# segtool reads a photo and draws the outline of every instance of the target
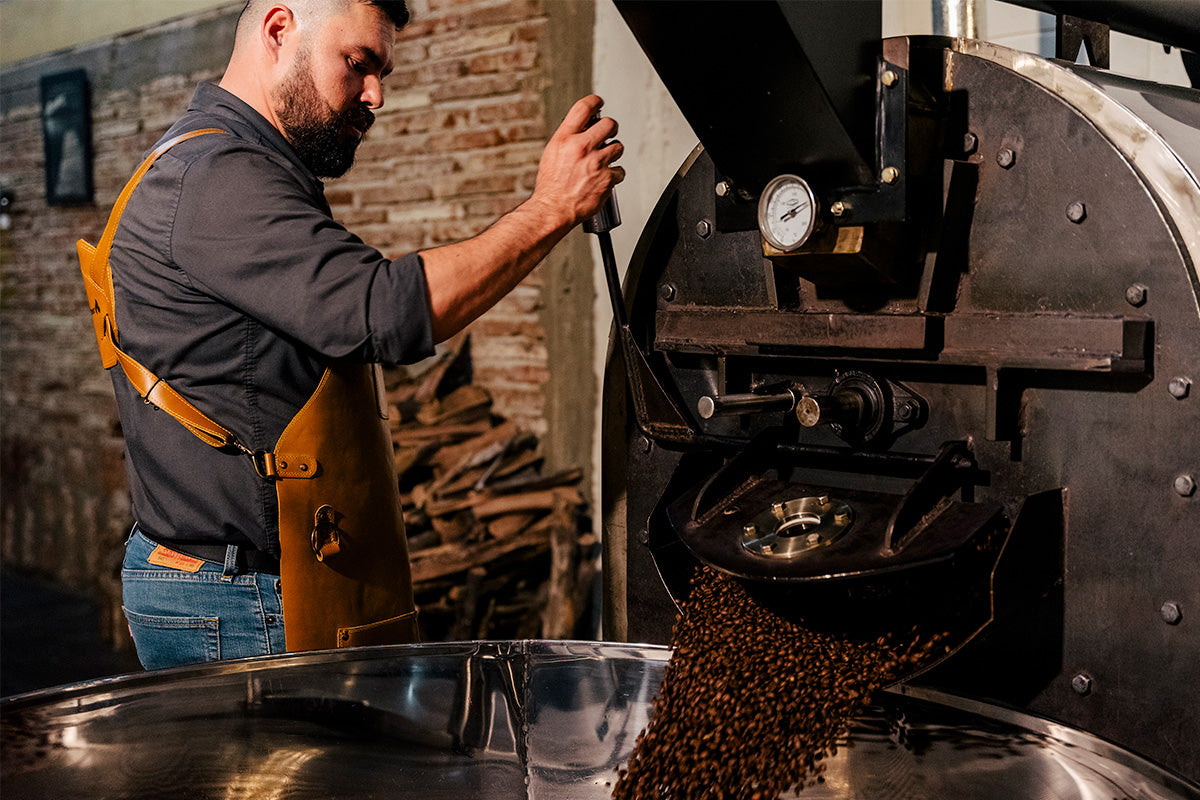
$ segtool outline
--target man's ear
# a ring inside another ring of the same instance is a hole
[[[270,54],[274,61],[278,61],[285,46],[290,43],[290,38],[296,34],[297,22],[294,12],[287,5],[277,4],[269,9],[260,28],[262,43],[265,51]]]

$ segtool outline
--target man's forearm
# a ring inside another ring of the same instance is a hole
[[[481,234],[466,241],[422,252],[428,286],[434,341],[443,341],[457,333],[485,312],[523,280],[573,226],[574,221],[559,209],[549,207],[535,196],[501,218]]]

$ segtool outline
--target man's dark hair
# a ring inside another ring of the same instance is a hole
[[[355,2],[365,2],[380,9],[389,19],[397,29],[401,29],[408,23],[410,16],[405,0],[340,0],[344,3]],[[251,7],[257,5],[262,5],[261,0],[247,0],[239,17],[237,25],[240,30],[243,21]],[[338,0],[327,0],[332,3]]]
[[[405,0],[361,0],[381,9],[393,23],[397,29],[401,29],[408,23],[410,16]]]

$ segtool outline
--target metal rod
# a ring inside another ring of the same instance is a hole
[[[723,416],[793,410],[798,398],[790,391],[776,394],[733,394],[718,396],[702,396],[697,403],[697,410],[701,418],[708,419],[717,416]]]

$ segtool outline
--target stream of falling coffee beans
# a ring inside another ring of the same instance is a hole
[[[797,792],[821,779],[824,759],[835,754],[839,737],[844,737],[853,714],[869,702],[875,691],[914,671],[915,666],[936,654],[940,637],[922,639],[914,632],[903,642],[887,636],[864,642],[805,628],[757,604],[737,581],[706,567],[699,569],[673,633],[672,652],[648,727],[639,736],[626,768],[620,771],[613,800],[701,800],[708,797],[735,800],[773,800],[789,790]]]

